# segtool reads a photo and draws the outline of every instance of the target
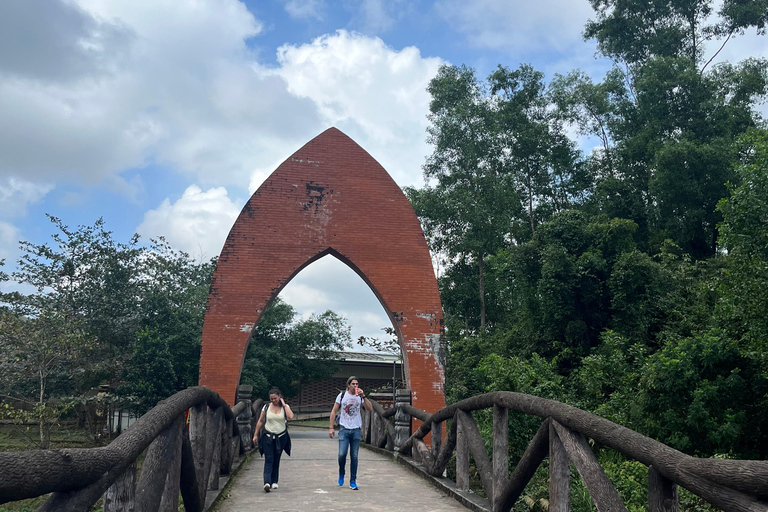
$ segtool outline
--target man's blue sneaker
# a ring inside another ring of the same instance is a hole
[[[358,490],[358,485],[357,487],[356,481],[352,480],[351,482],[350,480],[350,488],[353,490]]]
[[[338,479],[338,484],[339,486],[343,486],[344,484],[344,475],[340,475]]]

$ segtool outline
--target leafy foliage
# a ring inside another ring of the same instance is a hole
[[[253,395],[266,397],[269,388],[273,386],[279,387],[285,396],[295,396],[303,383],[330,378],[338,369],[337,356],[335,351],[343,349],[351,344],[350,328],[343,317],[329,310],[322,314],[313,314],[308,320],[296,321],[297,312],[289,305],[277,298],[263,313],[251,336],[246,354],[241,377],[241,384],[253,385]]]
[[[766,458],[768,347],[768,133],[756,107],[768,94],[768,60],[756,57],[736,63],[712,63],[724,45],[749,30],[766,33],[768,1],[656,0],[590,0],[596,13],[584,33],[615,66],[599,81],[578,70],[556,76],[546,85],[543,74],[526,65],[513,70],[501,66],[483,82],[467,67],[444,67],[429,87],[433,97],[430,133],[433,152],[424,168],[425,187],[406,191],[425,228],[429,244],[442,264],[438,282],[445,312],[448,359],[446,390],[449,403],[490,390],[505,389],[554,398],[587,409],[699,457]],[[631,510],[645,510],[645,474],[637,464],[596,445],[595,452]],[[510,414],[511,456],[518,457],[538,425]],[[589,154],[580,154],[567,136],[566,125],[598,143]],[[547,489],[534,480],[518,507],[535,510]],[[592,506],[579,483],[574,482],[574,509],[590,510]],[[711,510],[689,494],[680,493],[685,510]],[[490,434],[490,415],[476,415],[482,433]]]

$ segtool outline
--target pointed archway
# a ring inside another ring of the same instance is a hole
[[[287,283],[306,266],[330,253],[351,267],[371,288],[390,318],[398,336],[404,359],[404,372],[416,406],[431,413],[444,407],[444,376],[443,319],[440,299],[428,249],[418,219],[405,195],[380,164],[350,138],[337,129],[330,128],[305,145],[279,166],[252,196],[241,212],[226,240],[214,274],[205,315],[200,366],[200,383],[218,392],[224,399],[233,405],[249,337],[261,314]]]

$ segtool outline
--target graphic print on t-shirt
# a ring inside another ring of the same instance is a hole
[[[345,392],[337,399],[337,403],[340,399],[341,411],[339,424],[346,428],[360,428],[362,423],[360,413],[360,408],[362,400],[358,397]]]

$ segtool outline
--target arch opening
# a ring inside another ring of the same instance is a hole
[[[313,139],[278,167],[247,202],[229,234],[213,278],[204,322],[200,369],[200,383],[217,391],[229,402],[233,404],[249,337],[261,314],[295,276],[323,256],[332,255],[353,270],[368,286],[384,309],[397,334],[403,353],[406,381],[412,392],[413,404],[431,413],[444,407],[444,364],[442,310],[430,255],[418,219],[403,192],[380,165],[356,143],[333,127]]]

